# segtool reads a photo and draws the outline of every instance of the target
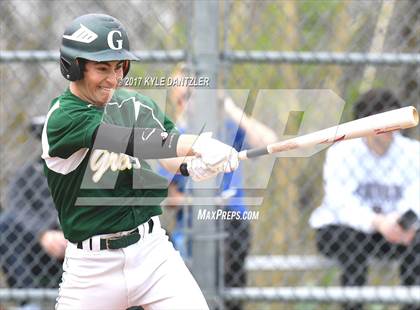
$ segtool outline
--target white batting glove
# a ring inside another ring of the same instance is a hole
[[[198,181],[203,181],[211,178],[222,172],[232,172],[236,169],[238,165],[238,161],[237,156],[233,156],[228,160],[227,160],[222,164],[217,165],[216,167],[207,165],[201,157],[194,157],[187,159],[186,164],[187,162],[187,168],[189,176],[195,181],[200,182]]]
[[[233,148],[232,148],[233,150],[229,157],[228,157],[226,161],[221,167],[222,168],[220,172],[229,173],[230,173],[236,170],[239,166],[238,152]]]
[[[215,176],[219,173],[218,171],[213,169],[204,163],[203,159],[200,157],[193,157],[188,159],[187,160],[187,168],[189,176],[195,181],[197,181],[197,182],[206,180]]]
[[[197,139],[192,148],[196,156],[201,158],[204,164],[209,168],[215,171],[220,172],[232,172],[237,169],[239,165],[238,154],[234,148],[215,139],[211,138],[212,134],[211,132],[207,132],[200,135]]]

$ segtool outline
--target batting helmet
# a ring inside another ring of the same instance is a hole
[[[83,60],[88,60],[100,62],[124,60],[123,70],[124,76],[129,72],[130,60],[139,60],[136,56],[129,51],[129,40],[125,29],[119,20],[111,16],[103,14],[87,14],[74,19],[70,25],[66,28],[62,38],[62,43],[60,49],[60,66],[62,74],[67,80],[74,81],[79,80],[83,78],[84,64]]]
[[[366,117],[375,114],[388,111],[390,110],[397,109],[402,107],[400,102],[390,90],[386,89],[372,89],[362,95],[359,100],[355,103],[353,109],[355,119]]]

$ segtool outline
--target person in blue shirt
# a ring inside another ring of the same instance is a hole
[[[225,137],[219,139],[225,143],[232,146],[238,151],[245,149],[264,146],[277,140],[275,133],[265,125],[244,114],[243,110],[238,107],[230,97],[224,96],[218,100],[223,105],[226,117],[224,123]],[[250,224],[247,219],[235,219],[225,220],[222,224],[227,236],[224,241],[224,283],[225,287],[244,287],[247,281],[245,267],[245,260],[250,248]],[[166,176],[170,182],[168,190],[168,197],[177,207],[175,227],[171,234],[171,239],[175,247],[186,261],[191,257],[191,242],[185,234],[185,228],[191,226],[192,216],[191,209],[179,208],[187,191],[187,178],[180,175],[174,175],[161,168],[160,174]],[[237,212],[242,216],[247,209],[243,200],[244,195],[243,184],[243,170],[241,166],[232,173],[224,173],[220,188],[220,195],[223,199],[224,210]],[[191,91],[188,87],[179,86],[169,89],[169,100],[172,106],[170,108],[174,110],[174,119],[181,134],[186,131],[187,125],[185,117],[187,105],[190,101]],[[173,75],[173,79],[181,79],[186,76],[191,76],[184,65],[179,65]],[[232,310],[242,309],[242,303],[237,301],[225,302],[225,309]]]

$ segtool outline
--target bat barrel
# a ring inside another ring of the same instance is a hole
[[[266,147],[247,150],[239,152],[238,158],[242,160],[263,155],[288,151],[300,148],[310,147],[320,144],[330,144],[335,142],[368,136],[381,134],[387,132],[414,127],[418,125],[419,120],[418,111],[412,106],[402,108],[370,116],[352,121],[304,135],[267,145]]]
[[[412,106],[402,108],[378,114],[367,117],[347,123],[343,124],[343,126],[350,128],[351,124],[357,125],[366,130],[366,133],[363,133],[363,136],[371,134],[379,134],[390,131],[409,128],[414,127],[418,125],[419,118],[417,110]]]
[[[412,120],[412,126],[410,127],[414,127],[418,125],[419,120],[419,116],[417,111],[415,107],[411,106],[407,108],[411,108],[412,112],[413,119]]]

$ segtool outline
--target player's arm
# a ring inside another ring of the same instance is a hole
[[[168,159],[162,161],[165,168],[172,172],[179,172],[185,176],[190,176],[195,180],[199,181],[207,179],[221,172],[230,172],[235,171],[239,164],[236,150],[229,146],[215,139],[211,138],[211,133],[205,133],[199,136],[196,135],[180,134],[173,132],[168,133],[158,128],[129,128],[103,123],[98,127],[93,136],[94,138],[93,149],[105,149],[112,152],[122,153],[142,159]]]
[[[150,128],[124,127],[106,123],[102,123],[96,129],[92,138],[92,147],[95,149],[105,149],[112,152],[122,153],[144,159],[155,159],[181,157],[189,156],[195,154],[193,146],[199,136],[184,134],[181,135],[175,132],[167,132],[158,128]]]
[[[404,175],[405,184],[401,187],[402,191],[402,196],[397,205],[397,210],[401,215],[410,209],[415,213],[418,218],[420,218],[420,201],[419,197],[420,179],[420,163],[417,157],[420,151],[420,143],[416,141],[410,141],[410,143],[404,147],[404,156],[405,158],[402,162],[399,157],[394,160],[402,163],[399,168]]]
[[[416,229],[416,225],[409,225],[406,227],[400,221],[406,216],[408,210],[412,212],[410,217],[414,217],[414,219],[408,219],[410,222],[420,215],[420,208],[418,196],[418,190],[420,186],[419,169],[419,165],[418,160],[414,159],[414,157],[401,162],[404,163],[409,163],[409,168],[404,170],[404,166],[400,167],[404,172],[407,182],[402,189],[402,197],[397,203],[396,208],[396,212],[385,215],[379,214],[375,216],[374,223],[375,229],[383,235],[389,242],[396,243],[401,243],[407,245],[411,243],[415,235]],[[417,153],[418,148],[411,152],[405,149],[407,156],[410,156]]]
[[[176,158],[171,158],[159,159],[159,162],[164,169],[171,173],[181,174],[179,173],[181,173],[179,169],[180,169],[181,164],[186,163],[188,158],[189,157],[178,157]]]

